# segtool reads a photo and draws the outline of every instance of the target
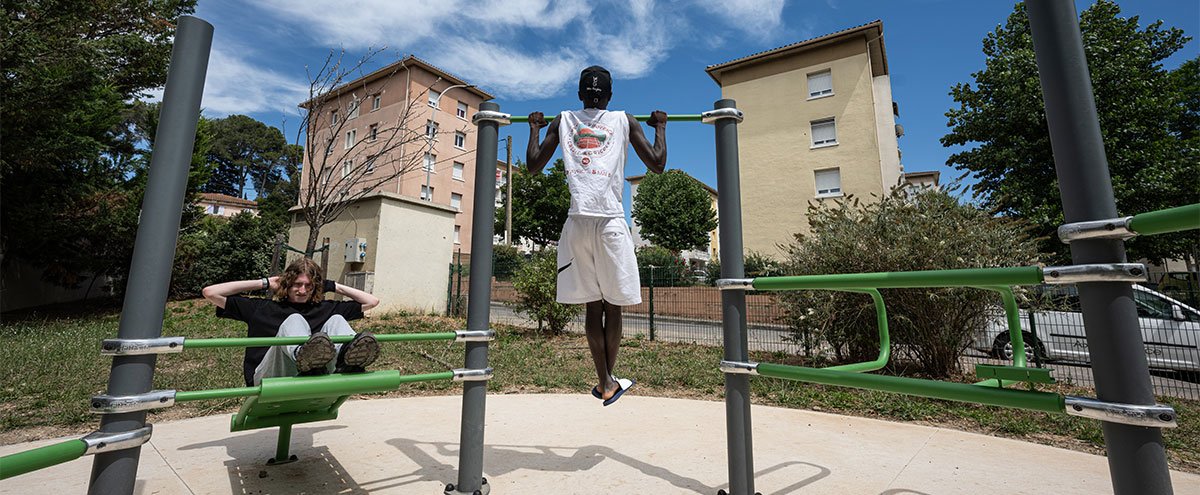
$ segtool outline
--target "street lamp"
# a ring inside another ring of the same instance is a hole
[[[432,117],[435,117],[437,109],[440,108],[440,98],[451,89],[474,87],[474,85],[464,84],[457,84],[446,88],[440,92],[432,100],[434,109],[430,121],[436,125],[436,120]],[[426,195],[425,200],[432,202],[432,191],[430,187],[430,181],[433,164],[431,159],[430,163],[425,163],[426,175],[425,191]],[[427,127],[426,134],[428,149],[426,156],[432,156],[433,146],[433,134]],[[431,86],[429,91],[433,91]]]

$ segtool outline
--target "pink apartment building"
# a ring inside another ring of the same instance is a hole
[[[391,152],[395,156],[413,156],[422,163],[397,179],[382,184],[368,195],[389,193],[456,209],[453,231],[454,248],[469,254],[471,242],[475,164],[475,126],[470,122],[481,102],[493,99],[492,95],[473,86],[464,80],[411,55],[396,62],[336,88],[323,97],[300,104],[312,112],[310,119],[316,126],[314,143],[330,143],[331,160],[318,172],[325,181],[345,166],[332,158],[357,143],[362,151],[348,157],[353,160],[369,160],[382,144],[384,129],[395,124],[410,100],[416,102],[406,127],[409,131],[422,134],[432,142],[430,152],[420,151],[426,144],[423,138]],[[310,153],[306,149],[301,180],[301,192],[311,179]],[[358,192],[367,187],[374,173],[370,173],[349,188]],[[332,131],[340,134],[330,139]]]

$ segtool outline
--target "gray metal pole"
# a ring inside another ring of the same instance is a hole
[[[178,21],[145,195],[142,206],[119,328],[118,339],[143,339],[160,337],[185,193],[213,33],[213,26],[197,17],[181,16]],[[133,493],[140,452],[139,447],[99,454],[94,459],[89,488],[90,495]],[[107,391],[107,395],[136,395],[151,391],[156,355],[114,356]],[[100,430],[107,432],[131,431],[144,427],[146,412],[134,412],[102,416]]]
[[[742,232],[738,151],[737,122],[733,119],[722,119],[715,122],[715,148],[717,168],[721,278],[741,278],[745,276]],[[725,374],[729,486],[731,495],[747,495],[755,493],[750,405],[749,374]],[[746,331],[746,299],[744,290],[722,290],[721,294],[724,353],[724,360],[748,362],[748,339]],[[714,109],[735,108],[735,100],[723,99],[715,102]]]
[[[494,219],[495,213],[495,189],[499,124],[494,121],[483,121],[478,124],[472,228],[470,277],[467,326],[468,330],[489,330]],[[455,493],[472,494],[482,489],[483,451],[486,391],[487,381],[471,381],[464,384],[460,439],[459,471]],[[467,342],[465,367],[469,369],[482,369],[488,367],[488,342]],[[480,103],[480,111],[499,111],[499,105],[492,102]]]
[[[1074,2],[1067,0],[1030,0],[1027,5],[1045,104],[1046,113],[1066,222],[1071,223],[1117,217],[1117,212]],[[1079,293],[1098,398],[1105,401],[1145,405],[1155,403],[1130,283],[1078,283]],[[1172,487],[1160,429],[1104,422],[1103,429],[1114,494],[1170,494]],[[1072,260],[1075,264],[1124,262],[1126,258],[1123,240],[1082,240],[1071,243]]]

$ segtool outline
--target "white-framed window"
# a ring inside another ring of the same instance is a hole
[[[378,155],[368,155],[365,162],[365,173],[369,174],[373,172],[375,168],[375,163],[377,159]]]
[[[432,120],[427,120],[425,130],[425,134],[427,138],[431,139],[435,139],[438,131],[438,124]]]
[[[347,115],[347,121],[358,117],[359,113],[360,102],[357,98],[352,96],[353,100],[348,104]]]
[[[431,107],[436,108],[440,107],[438,105],[440,98],[440,93],[431,89],[428,92],[428,105]]]
[[[356,129],[352,129],[346,133],[345,137],[345,141],[344,148],[349,149],[355,145],[356,141]]]
[[[332,125],[336,125],[338,122],[338,111],[333,109],[330,113],[331,126]]]
[[[428,172],[433,172],[436,161],[436,155],[427,152],[424,156],[423,169]]]
[[[830,118],[811,122],[812,147],[819,147],[830,146],[838,144],[836,134],[836,126],[834,118]]]
[[[421,185],[421,200],[431,201],[432,196],[435,188],[429,186]]]
[[[454,228],[454,243],[457,244],[461,244],[460,236],[461,234],[461,226],[456,225]]]
[[[832,95],[833,93],[831,71],[826,69],[825,71],[809,74],[807,77],[809,99]]]
[[[215,205],[210,205],[209,212],[212,214],[219,215],[223,213],[224,211],[224,207],[220,205],[217,205],[213,204]]]
[[[348,177],[353,169],[353,162],[352,158],[347,160],[343,161],[342,172],[342,178]]]
[[[465,180],[464,178],[465,164],[461,162],[453,162],[453,167],[452,178],[459,181]]]
[[[376,141],[378,132],[378,124],[370,124],[368,132],[368,142],[372,142]]]
[[[381,109],[381,95],[374,95],[372,98],[372,106],[371,110],[374,111]]]
[[[457,193],[452,193],[450,203],[450,207],[461,209],[461,202],[464,195]]]
[[[454,145],[456,148],[465,149],[465,145],[466,135],[465,133],[460,131],[456,131],[454,138]]]
[[[323,170],[320,174],[321,180],[321,184],[323,185],[328,183],[331,177],[333,171],[331,167],[330,169]]]
[[[326,149],[326,153],[325,153],[327,156],[333,154],[334,149],[334,145],[333,141],[330,141]]]
[[[826,197],[841,196],[842,192],[840,180],[840,168],[832,168],[828,169],[818,170],[814,172],[816,187],[816,197]]]
[[[467,108],[468,110],[467,104],[462,102],[458,102],[456,110],[456,116],[461,119],[466,119],[467,115]]]

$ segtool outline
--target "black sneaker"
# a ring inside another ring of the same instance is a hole
[[[371,332],[363,332],[356,335],[352,341],[342,346],[337,358],[337,373],[358,373],[365,372],[365,368],[374,362],[380,354],[380,344]]]
[[[296,348],[295,355],[295,362],[299,376],[323,375],[327,373],[327,366],[335,357],[335,346],[326,333],[319,332],[312,335],[307,342]]]

